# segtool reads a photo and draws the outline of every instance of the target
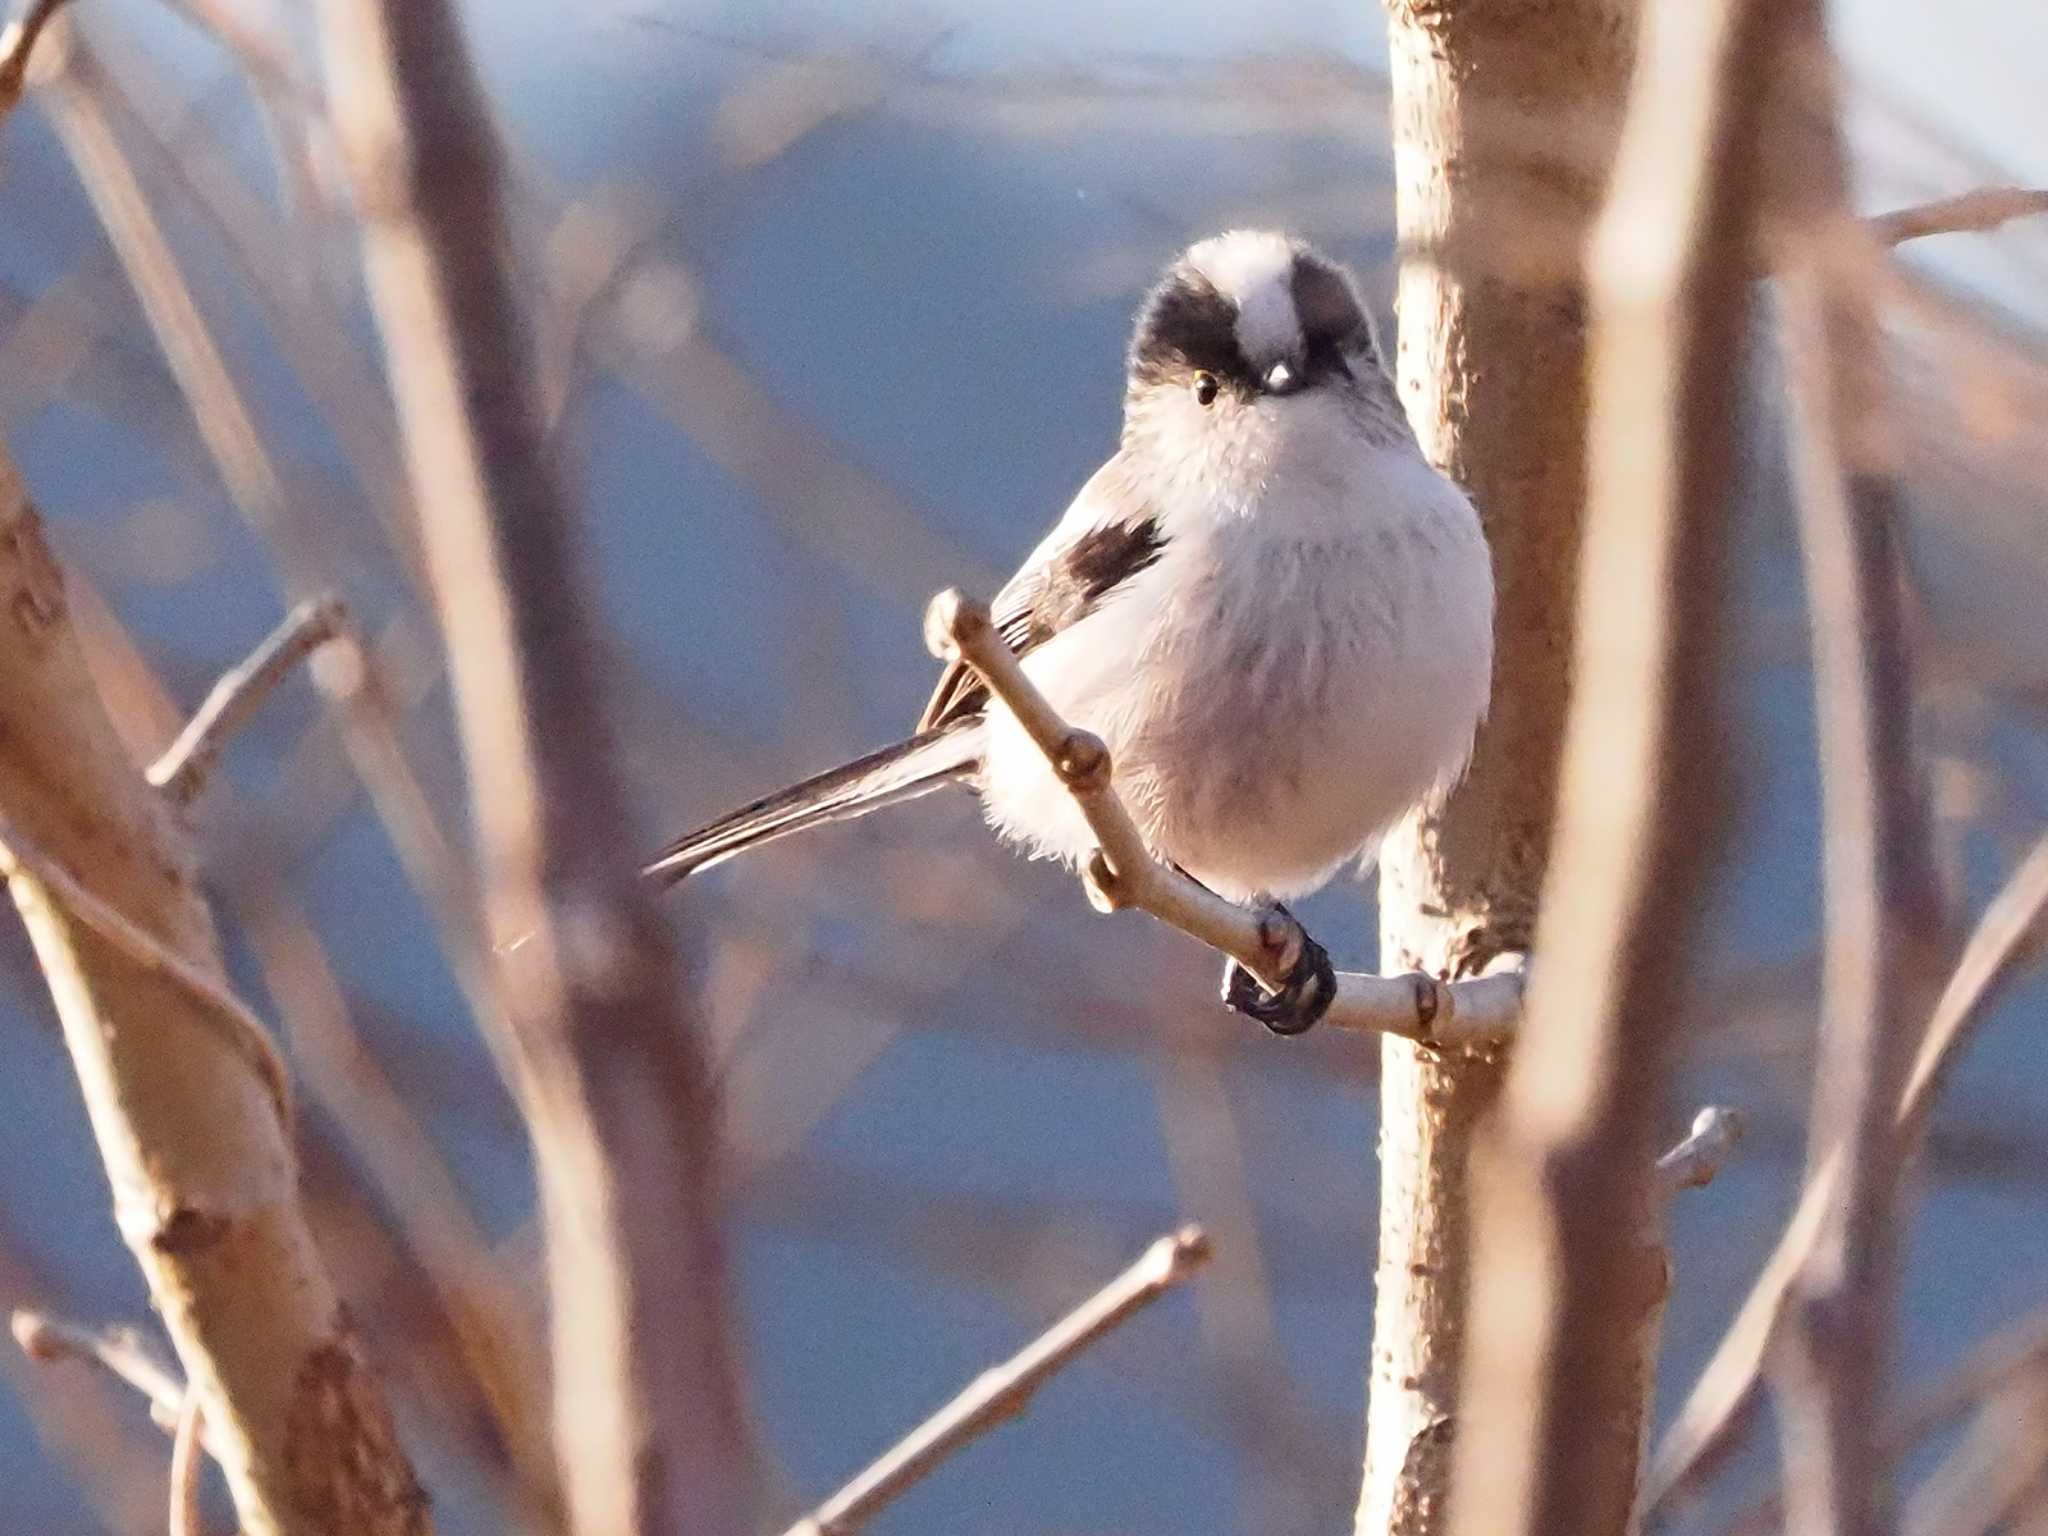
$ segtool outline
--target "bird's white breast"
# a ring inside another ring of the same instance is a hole
[[[1117,786],[1156,851],[1226,897],[1289,897],[1316,888],[1462,767],[1486,703],[1491,671],[1493,591],[1489,558],[1476,516],[1463,494],[1424,462],[1410,441],[1368,443],[1349,431],[1303,432],[1284,444],[1235,443],[1242,461],[1223,465],[1179,457],[1173,483],[1159,487],[1167,539],[1160,560],[1111,596],[1101,609],[1028,655],[1024,666],[1066,718],[1103,736],[1113,756]],[[1005,710],[994,706],[981,792],[991,823],[1036,851],[1079,863],[1095,846],[1078,810]]]

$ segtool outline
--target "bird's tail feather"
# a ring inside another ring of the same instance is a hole
[[[902,742],[823,773],[740,808],[672,842],[642,869],[643,876],[668,886],[747,849],[826,822],[860,816],[869,811],[928,793],[973,771],[982,750],[982,721],[969,718],[918,734]]]

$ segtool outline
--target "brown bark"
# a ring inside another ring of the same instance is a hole
[[[425,1499],[315,1251],[298,1202],[296,1169],[272,1050],[249,1015],[227,993],[214,926],[197,887],[191,851],[173,817],[125,753],[88,674],[70,621],[60,573],[12,464],[0,457],[0,862],[50,983],[111,1184],[117,1224],[137,1259],[192,1385],[245,1528],[255,1536],[350,1532],[414,1536],[429,1529]]]
[[[750,1523],[754,1475],[733,1350],[716,1172],[717,1103],[699,1041],[677,997],[679,975],[666,928],[624,852],[641,845],[630,823],[605,711],[606,670],[567,490],[544,431],[532,345],[514,291],[498,150],[461,30],[446,0],[328,0],[322,16],[337,123],[363,218],[372,301],[388,360],[451,675],[474,804],[494,960],[545,1210],[554,1349],[556,1446],[572,1527],[581,1533],[734,1532]]]
[[[1548,854],[1568,668],[1584,466],[1585,299],[1577,252],[1597,205],[1627,77],[1632,7],[1621,0],[1397,0],[1389,6],[1398,225],[1405,255],[1399,286],[1398,385],[1426,454],[1473,495],[1493,547],[1498,593],[1494,701],[1465,781],[1446,803],[1390,837],[1381,859],[1381,968],[1470,977],[1501,955],[1527,949]],[[1500,1093],[1500,1062],[1389,1039],[1383,1044],[1381,1215],[1365,1470],[1356,1528],[1362,1536],[1429,1536],[1443,1529],[1471,1247],[1464,1197],[1473,1127]]]
[[[1625,1536],[1631,1525],[1669,1269],[1658,1228],[1659,1180],[1653,1167],[1678,1045],[1677,1025],[1704,926],[1706,877],[1718,830],[1729,672],[1724,634],[1730,570],[1728,523],[1736,409],[1752,292],[1744,260],[1756,232],[1763,133],[1747,87],[1771,53],[1770,0],[1658,0],[1646,8],[1640,54],[1611,190],[1587,258],[1593,311],[1587,507],[1555,860],[1544,887],[1527,1015],[1498,1115],[1484,1130],[1472,1190],[1475,1237],[1469,1344],[1453,1490],[1452,1529],[1461,1536]]]

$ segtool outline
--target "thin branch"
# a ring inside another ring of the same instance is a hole
[[[992,625],[986,607],[953,589],[935,597],[926,616],[926,643],[941,658],[966,660],[1017,719],[1073,795],[1100,847],[1084,878],[1091,901],[1104,912],[1137,907],[1237,960],[1270,989],[1276,989],[1302,952],[1307,938],[1298,921],[1275,907],[1256,911],[1227,901],[1154,857],[1113,786],[1111,757],[1099,738],[1068,725],[1053,709]],[[1499,1040],[1512,1032],[1522,997],[1522,970],[1516,963],[1484,976],[1451,984],[1419,973],[1393,977],[1338,972],[1337,993],[1323,1020],[1337,1027],[1393,1034],[1443,1048]]]
[[[43,1363],[68,1359],[92,1363],[145,1397],[153,1421],[167,1431],[175,1430],[188,1395],[184,1382],[164,1363],[136,1329],[122,1325],[96,1331],[55,1319],[33,1310],[19,1308],[11,1316],[11,1330],[16,1343],[29,1358]]]
[[[2036,962],[2048,940],[2048,834],[2043,834],[1984,910],[1933,1010],[1903,1088],[1895,1124],[1911,1155],[1918,1153],[1933,1106],[1974,1030],[2020,969]]]
[[[1732,1447],[1755,1402],[1762,1361],[1788,1287],[1817,1238],[1822,1217],[1836,1193],[1840,1158],[1835,1156],[1809,1178],[1785,1230],[1752,1289],[1659,1446],[1644,1482],[1643,1508],[1646,1521],[1668,1514],[1674,1501],[1712,1473]],[[1927,1119],[1945,1081],[1999,995],[2048,940],[2048,835],[2043,835],[1983,912],[1926,1026],[1893,1119],[1894,1134],[1901,1140],[1901,1169],[1911,1169]]]
[[[1988,232],[2014,220],[2048,214],[2048,190],[2010,186],[1985,187],[1866,218],[1861,222],[1867,233],[1881,245],[1891,247],[1913,240],[1954,233]]]
[[[347,632],[347,611],[340,599],[330,596],[310,599],[298,604],[244,661],[221,677],[175,741],[146,769],[146,779],[177,804],[190,803],[201,792],[226,742],[252,718],[275,689],[314,651]]]
[[[4,32],[0,32],[0,118],[4,118],[21,99],[29,66],[37,42],[45,28],[66,0],[32,0],[26,11],[19,17],[9,22]]]
[[[1020,1415],[1047,1381],[1099,1340],[1187,1278],[1211,1256],[1208,1239],[1200,1228],[1190,1225],[1157,1240],[1135,1263],[1005,1362],[983,1371],[967,1388],[787,1532],[785,1536],[850,1536],[909,1488],[924,1480],[942,1463],[993,1428]]]
[[[170,1496],[168,1530],[170,1536],[205,1536],[199,1507],[204,1461],[202,1446],[204,1418],[198,1393],[187,1391],[175,1425],[169,1473]]]
[[[1659,1158],[1656,1164],[1657,1184],[1667,1200],[1684,1190],[1709,1186],[1732,1156],[1747,1130],[1746,1117],[1737,1109],[1710,1106],[1702,1109],[1694,1119],[1689,1135]]]
[[[204,1005],[199,1015],[258,1072],[269,1090],[282,1126],[290,1128],[294,1115],[289,1072],[267,1028],[221,981],[199,969],[89,890],[0,811],[0,880],[11,881],[26,875],[55,897],[67,913],[149,972],[173,983]]]

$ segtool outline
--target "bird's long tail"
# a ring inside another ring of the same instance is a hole
[[[860,816],[880,807],[920,796],[974,772],[982,753],[983,723],[967,717],[917,735],[746,805],[672,842],[642,869],[643,876],[668,886],[747,849],[826,822]]]

